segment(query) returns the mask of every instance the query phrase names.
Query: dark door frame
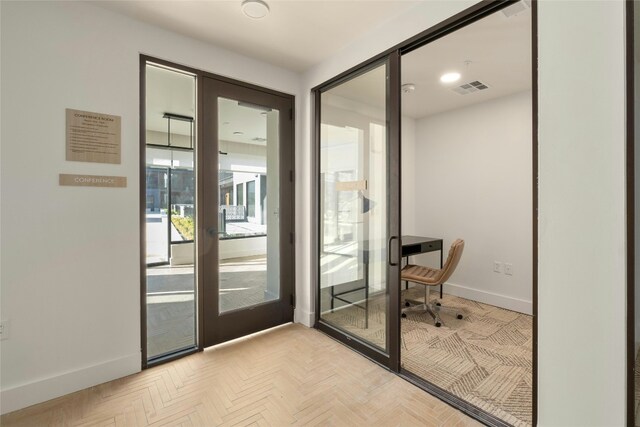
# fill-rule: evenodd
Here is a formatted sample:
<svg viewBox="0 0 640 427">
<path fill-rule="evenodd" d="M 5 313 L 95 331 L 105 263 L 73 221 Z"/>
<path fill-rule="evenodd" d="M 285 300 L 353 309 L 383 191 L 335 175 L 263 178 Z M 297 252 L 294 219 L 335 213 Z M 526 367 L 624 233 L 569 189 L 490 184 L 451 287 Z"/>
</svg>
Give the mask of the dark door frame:
<svg viewBox="0 0 640 427">
<path fill-rule="evenodd" d="M 387 157 L 390 170 L 399 168 L 400 157 L 399 144 L 400 133 L 393 130 L 399 130 L 400 116 L 394 113 L 399 111 L 399 99 L 394 99 L 392 87 L 399 86 L 400 78 L 399 70 L 400 58 L 396 53 L 368 63 L 352 75 L 315 93 L 315 110 L 318 115 L 315 120 L 314 169 L 320 172 L 320 109 L 321 93 L 346 81 L 359 76 L 381 66 L 385 66 L 387 78 L 386 85 L 387 101 L 385 106 L 387 123 L 386 132 L 388 143 Z M 352 347 L 365 356 L 384 366 L 399 366 L 399 334 L 387 333 L 386 340 L 387 352 L 380 349 L 355 336 L 350 336 L 340 329 L 320 319 L 320 301 L 318 288 L 320 281 L 320 273 L 315 256 L 313 262 L 316 266 L 316 291 L 315 311 L 316 315 L 314 326 L 336 339 L 343 342 Z M 388 190 L 389 198 L 387 212 L 387 225 L 388 237 L 398 242 L 400 233 L 399 226 L 399 209 L 400 179 L 399 175 L 389 174 L 388 178 Z M 391 290 L 400 286 L 399 275 L 400 271 L 399 264 L 388 266 L 387 284 L 389 291 L 388 305 L 393 306 L 400 304 L 399 295 Z M 316 218 L 314 229 L 317 237 L 313 242 L 314 251 L 319 254 L 320 234 L 321 222 Z M 400 324 L 399 317 L 386 316 L 387 330 L 399 330 Z M 319 208 L 320 204 L 320 182 L 316 179 L 315 205 Z M 401 259 L 399 243 L 394 254 L 389 248 L 388 258 Z"/>
<path fill-rule="evenodd" d="M 634 38 L 635 32 L 634 26 L 638 24 L 634 22 L 634 1 L 627 0 L 625 10 L 626 40 L 626 132 L 626 226 L 627 248 L 626 252 L 627 288 L 627 355 L 626 359 L 627 393 L 626 399 L 627 413 L 627 425 L 631 427 L 635 426 L 635 315 L 635 214 L 635 114 L 635 54 L 634 50 L 635 42 Z"/>
<path fill-rule="evenodd" d="M 204 285 L 198 299 L 208 308 L 200 312 L 201 347 L 213 345 L 285 323 L 293 321 L 293 305 L 295 290 L 295 252 L 293 235 L 294 229 L 294 148 L 295 144 L 293 118 L 295 98 L 290 95 L 251 86 L 204 73 L 198 86 L 198 98 L 201 102 L 199 131 L 200 139 L 198 162 L 200 189 L 204 190 L 208 185 L 209 191 L 201 193 L 197 207 L 199 221 L 198 228 L 198 265 L 199 279 Z M 206 167 L 211 164 L 217 165 L 219 156 L 218 135 L 218 97 L 227 98 L 252 104 L 271 107 L 278 110 L 280 147 L 279 152 L 279 208 L 280 276 L 279 299 L 240 309 L 219 313 L 219 289 L 211 285 L 219 282 L 219 234 L 208 234 L 209 229 L 217 229 L 217 208 L 213 214 L 211 209 L 219 204 L 218 167 Z M 212 259 L 217 262 L 206 262 Z"/>
<path fill-rule="evenodd" d="M 148 360 L 147 347 L 147 335 L 146 272 L 147 268 L 146 259 L 146 220 L 145 216 L 146 196 L 146 106 L 146 64 L 152 64 L 195 76 L 196 80 L 196 89 L 200 76 L 200 71 L 178 64 L 141 54 L 139 60 L 139 79 L 140 83 L 139 114 L 139 186 L 140 210 L 139 215 L 140 237 L 140 296 L 141 330 L 141 368 L 145 369 L 149 367 L 168 362 L 195 352 L 199 350 L 198 344 L 200 340 L 196 331 L 196 346 L 160 356 L 151 361 Z M 196 280 L 196 295 L 200 294 L 199 284 Z M 199 331 L 199 318 L 195 323 Z M 198 313 L 200 309 L 198 300 Z"/>
<path fill-rule="evenodd" d="M 354 337 L 348 336 L 320 320 L 319 294 L 319 239 L 320 221 L 318 216 L 320 191 L 318 176 L 320 169 L 319 159 L 320 147 L 320 94 L 367 71 L 374 65 L 386 60 L 396 68 L 396 79 L 390 74 L 391 88 L 389 93 L 388 106 L 391 110 L 388 117 L 391 127 L 395 122 L 396 129 L 391 129 L 389 136 L 390 144 L 396 144 L 399 156 L 400 136 L 400 64 L 401 56 L 440 38 L 517 2 L 519 0 L 485 0 L 408 39 L 312 88 L 313 102 L 313 139 L 315 160 L 313 164 L 312 179 L 315 196 L 312 200 L 314 214 L 312 218 L 312 263 L 315 298 L 315 327 L 323 331 L 426 391 L 487 425 L 498 426 L 508 425 L 503 421 L 400 368 L 400 328 L 399 313 L 400 287 L 391 291 L 389 318 L 398 319 L 390 327 L 391 342 L 396 343 L 397 350 L 390 348 L 388 361 L 376 354 L 370 346 Z M 538 33 L 537 0 L 533 0 L 531 5 L 532 33 L 532 227 L 532 294 L 533 326 L 532 375 L 532 424 L 537 425 L 538 400 L 537 395 L 538 311 L 538 138 L 538 52 L 537 37 Z M 396 223 L 400 225 L 400 217 Z"/>
<path fill-rule="evenodd" d="M 146 220 L 145 216 L 146 198 L 146 91 L 146 64 L 152 64 L 196 76 L 196 111 L 195 130 L 196 142 L 194 146 L 196 153 L 202 150 L 204 139 L 204 129 L 201 118 L 203 107 L 203 90 L 201 82 L 204 77 L 277 96 L 291 99 L 291 109 L 288 113 L 290 117 L 290 131 L 292 148 L 289 154 L 292 160 L 289 175 L 291 186 L 295 190 L 295 96 L 249 83 L 218 75 L 144 54 L 140 54 L 139 61 L 139 166 L 139 206 L 140 246 L 140 302 L 141 324 L 141 368 L 144 369 L 177 359 L 204 349 L 204 320 L 202 314 L 204 310 L 204 283 L 203 248 L 204 240 L 202 236 L 207 232 L 198 220 L 202 213 L 200 203 L 204 196 L 204 186 L 199 184 L 203 181 L 201 160 L 196 160 L 196 267 L 196 317 L 196 346 L 160 357 L 149 362 L 147 356 L 146 257 Z M 295 191 L 292 190 L 287 196 L 288 204 L 281 204 L 281 219 L 283 206 L 288 206 L 287 218 L 290 218 L 291 235 L 280 244 L 290 243 L 290 257 L 288 261 L 295 268 L 295 196 Z M 292 309 L 295 309 L 295 273 L 291 272 L 285 279 L 291 281 L 293 294 L 291 300 Z"/>
</svg>

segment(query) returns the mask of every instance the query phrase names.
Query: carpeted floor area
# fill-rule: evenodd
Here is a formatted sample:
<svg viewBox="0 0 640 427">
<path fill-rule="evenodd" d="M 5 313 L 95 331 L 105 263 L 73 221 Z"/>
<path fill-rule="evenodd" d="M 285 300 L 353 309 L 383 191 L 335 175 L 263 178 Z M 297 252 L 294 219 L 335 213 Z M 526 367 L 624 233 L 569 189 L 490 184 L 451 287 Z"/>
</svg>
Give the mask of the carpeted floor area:
<svg viewBox="0 0 640 427">
<path fill-rule="evenodd" d="M 449 313 L 444 311 L 440 313 L 444 326 L 436 328 L 431 317 L 425 313 L 411 312 L 402 320 L 401 333 L 402 344 L 401 357 L 403 368 L 463 399 L 489 413 L 515 426 L 530 426 L 532 421 L 532 317 L 527 315 L 445 294 L 441 304 L 447 307 L 459 308 L 464 317 L 461 321 L 455 318 L 455 312 Z M 378 345 L 382 345 L 380 330 L 385 327 L 376 321 L 385 317 L 377 315 L 375 311 L 382 311 L 374 299 L 370 305 L 369 328 L 365 331 L 361 314 L 362 310 L 350 307 L 323 314 L 323 318 Z M 424 291 L 422 287 L 416 287 L 403 292 L 402 297 L 417 300 L 424 300 Z"/>
</svg>

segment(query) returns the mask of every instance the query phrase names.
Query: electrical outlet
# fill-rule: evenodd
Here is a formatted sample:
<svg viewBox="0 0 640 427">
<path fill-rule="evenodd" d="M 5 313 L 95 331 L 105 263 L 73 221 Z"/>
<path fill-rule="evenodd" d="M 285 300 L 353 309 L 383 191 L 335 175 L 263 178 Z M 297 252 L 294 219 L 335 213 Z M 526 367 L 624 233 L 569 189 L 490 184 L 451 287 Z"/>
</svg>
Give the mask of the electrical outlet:
<svg viewBox="0 0 640 427">
<path fill-rule="evenodd" d="M 513 275 L 513 264 L 509 263 L 505 263 L 504 266 L 504 270 L 506 275 Z"/>
<path fill-rule="evenodd" d="M 493 267 L 493 271 L 497 273 L 501 273 L 502 271 L 502 263 L 498 261 L 494 261 Z"/>
<path fill-rule="evenodd" d="M 10 326 L 10 322 L 7 320 L 2 320 L 0 323 L 0 340 L 6 340 L 9 338 Z"/>
</svg>

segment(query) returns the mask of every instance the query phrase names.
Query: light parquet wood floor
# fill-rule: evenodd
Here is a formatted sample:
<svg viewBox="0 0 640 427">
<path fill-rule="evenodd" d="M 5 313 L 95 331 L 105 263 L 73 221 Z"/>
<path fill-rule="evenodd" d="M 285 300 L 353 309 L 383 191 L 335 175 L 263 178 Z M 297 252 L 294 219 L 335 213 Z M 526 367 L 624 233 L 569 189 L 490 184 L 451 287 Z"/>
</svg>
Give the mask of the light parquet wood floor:
<svg viewBox="0 0 640 427">
<path fill-rule="evenodd" d="M 300 325 L 291 324 L 208 350 L 142 372 L 2 416 L 0 422 L 4 427 L 65 425 L 72 426 L 271 426 L 302 425 L 341 426 L 476 426 L 481 425 L 461 413 L 319 332 Z"/>
</svg>

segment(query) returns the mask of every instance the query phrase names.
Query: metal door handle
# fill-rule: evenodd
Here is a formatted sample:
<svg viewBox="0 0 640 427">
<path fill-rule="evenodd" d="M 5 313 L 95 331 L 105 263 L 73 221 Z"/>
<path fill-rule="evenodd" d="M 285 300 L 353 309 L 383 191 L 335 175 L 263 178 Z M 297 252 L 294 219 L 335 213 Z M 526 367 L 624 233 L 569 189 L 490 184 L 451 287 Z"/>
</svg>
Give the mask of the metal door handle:
<svg viewBox="0 0 640 427">
<path fill-rule="evenodd" d="M 388 245 L 388 262 L 390 266 L 397 266 L 399 265 L 399 261 L 393 262 L 392 259 L 392 255 L 394 252 L 392 249 L 392 242 L 395 240 L 399 241 L 399 237 L 397 236 L 392 236 L 389 238 Z"/>
<path fill-rule="evenodd" d="M 214 237 L 219 233 L 216 228 L 212 227 L 211 227 L 207 229 L 207 233 L 210 237 Z"/>
</svg>

